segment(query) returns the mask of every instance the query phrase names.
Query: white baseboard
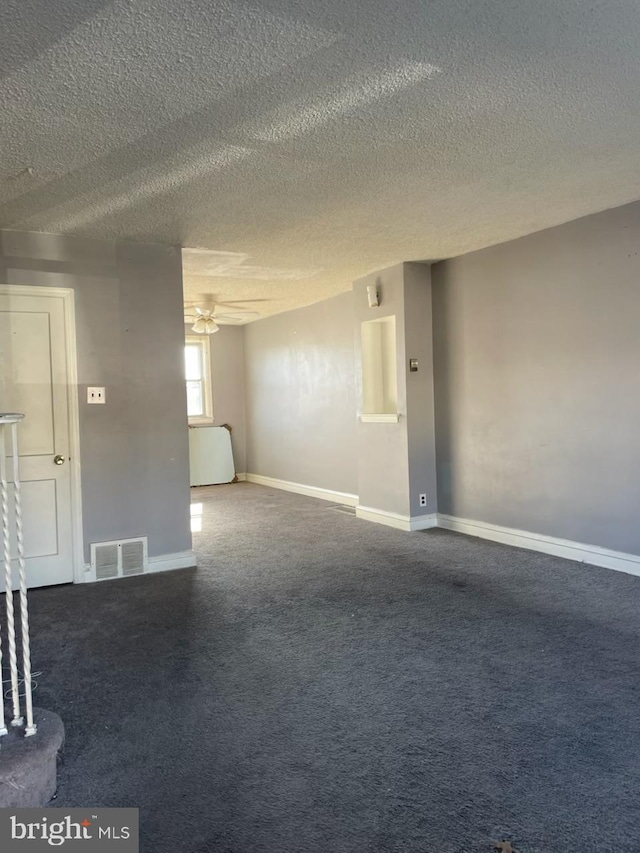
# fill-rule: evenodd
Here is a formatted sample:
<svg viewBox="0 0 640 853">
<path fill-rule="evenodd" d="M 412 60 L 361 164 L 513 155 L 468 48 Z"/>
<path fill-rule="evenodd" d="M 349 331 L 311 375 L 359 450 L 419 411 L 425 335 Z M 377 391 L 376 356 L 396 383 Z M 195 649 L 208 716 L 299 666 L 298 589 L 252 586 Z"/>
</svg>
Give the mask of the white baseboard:
<svg viewBox="0 0 640 853">
<path fill-rule="evenodd" d="M 437 526 L 437 518 L 436 514 L 425 515 L 412 517 L 378 509 L 357 505 L 356 508 L 356 516 L 361 519 L 381 524 L 405 531 L 425 530 Z"/>
<path fill-rule="evenodd" d="M 409 517 L 409 531 L 416 531 L 430 529 L 437 527 L 437 514 L 435 513 L 425 515 Z"/>
<path fill-rule="evenodd" d="M 236 473 L 236 477 L 237 481 L 242 482 L 247 480 L 247 474 L 245 473 Z"/>
<path fill-rule="evenodd" d="M 359 498 L 353 494 L 334 491 L 318 487 L 310 486 L 255 474 L 246 473 L 246 481 L 256 484 L 296 493 L 311 497 L 329 501 L 340 504 L 351 506 L 356 506 Z"/>
<path fill-rule="evenodd" d="M 640 556 L 634 555 L 577 542 L 473 520 L 459 518 L 443 514 L 438 514 L 438 526 L 465 534 L 572 560 L 640 576 Z"/>
<path fill-rule="evenodd" d="M 195 553 L 191 550 L 152 557 L 148 557 L 148 567 L 146 573 L 150 573 L 166 571 L 185 568 L 196 567 L 197 562 Z"/>
<path fill-rule="evenodd" d="M 333 491 L 249 473 L 237 476 L 249 482 L 355 507 L 356 517 L 406 531 L 415 531 L 439 527 L 501 543 L 635 575 L 640 576 L 640 555 L 633 555 L 596 546 L 474 520 L 460 518 L 440 513 L 412 517 L 359 505 L 357 495 Z"/>
</svg>

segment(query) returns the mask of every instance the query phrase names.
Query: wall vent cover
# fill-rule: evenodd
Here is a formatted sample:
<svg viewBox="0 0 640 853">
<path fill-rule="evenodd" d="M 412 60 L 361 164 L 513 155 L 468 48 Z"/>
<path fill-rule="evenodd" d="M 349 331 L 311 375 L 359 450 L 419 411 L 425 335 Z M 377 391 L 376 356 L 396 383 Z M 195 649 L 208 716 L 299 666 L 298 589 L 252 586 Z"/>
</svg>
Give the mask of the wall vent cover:
<svg viewBox="0 0 640 853">
<path fill-rule="evenodd" d="M 91 544 L 91 567 L 94 572 L 96 580 L 103 580 L 130 576 L 144 573 L 148 568 L 148 545 L 146 536 L 140 538 L 121 540 Z"/>
<path fill-rule="evenodd" d="M 352 506 L 346 505 L 332 505 L 327 508 L 329 509 L 345 513 L 351 515 L 356 515 L 356 508 Z"/>
</svg>

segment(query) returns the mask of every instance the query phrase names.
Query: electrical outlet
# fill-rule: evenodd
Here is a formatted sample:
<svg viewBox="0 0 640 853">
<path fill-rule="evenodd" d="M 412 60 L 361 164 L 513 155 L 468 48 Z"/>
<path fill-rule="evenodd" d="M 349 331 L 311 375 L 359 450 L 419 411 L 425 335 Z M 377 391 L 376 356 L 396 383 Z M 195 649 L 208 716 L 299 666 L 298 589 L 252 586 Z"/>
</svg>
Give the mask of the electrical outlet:
<svg viewBox="0 0 640 853">
<path fill-rule="evenodd" d="M 106 404 L 106 389 L 103 387 L 91 387 L 87 386 L 87 404 Z"/>
<path fill-rule="evenodd" d="M 427 498 L 426 494 L 420 494 L 419 497 L 419 505 L 422 507 L 426 507 L 427 503 Z"/>
</svg>

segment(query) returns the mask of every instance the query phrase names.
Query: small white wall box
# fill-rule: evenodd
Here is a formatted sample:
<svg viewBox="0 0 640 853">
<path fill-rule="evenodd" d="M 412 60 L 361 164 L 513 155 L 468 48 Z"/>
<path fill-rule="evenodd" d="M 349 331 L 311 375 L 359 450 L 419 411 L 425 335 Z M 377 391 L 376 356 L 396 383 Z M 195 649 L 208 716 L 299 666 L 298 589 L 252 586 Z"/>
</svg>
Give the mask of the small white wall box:
<svg viewBox="0 0 640 853">
<path fill-rule="evenodd" d="M 397 369 L 396 346 L 396 323 L 395 316 L 389 316 L 376 320 L 363 322 L 361 328 L 362 378 L 363 399 L 362 414 L 397 414 Z"/>
<path fill-rule="evenodd" d="M 378 286 L 375 284 L 371 285 L 368 285 L 367 288 L 368 304 L 370 308 L 378 307 L 380 303 L 379 293 Z"/>
</svg>

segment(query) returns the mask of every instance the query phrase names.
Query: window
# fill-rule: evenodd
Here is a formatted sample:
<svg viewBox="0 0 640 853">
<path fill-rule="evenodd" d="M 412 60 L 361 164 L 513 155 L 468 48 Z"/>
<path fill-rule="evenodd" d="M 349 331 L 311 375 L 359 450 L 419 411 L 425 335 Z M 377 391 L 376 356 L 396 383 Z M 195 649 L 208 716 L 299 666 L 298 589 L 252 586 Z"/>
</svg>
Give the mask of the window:
<svg viewBox="0 0 640 853">
<path fill-rule="evenodd" d="M 187 411 L 189 423 L 211 423 L 213 418 L 210 377 L 210 345 L 208 336 L 200 336 L 196 337 L 187 337 L 185 343 L 185 368 L 187 399 Z"/>
</svg>

